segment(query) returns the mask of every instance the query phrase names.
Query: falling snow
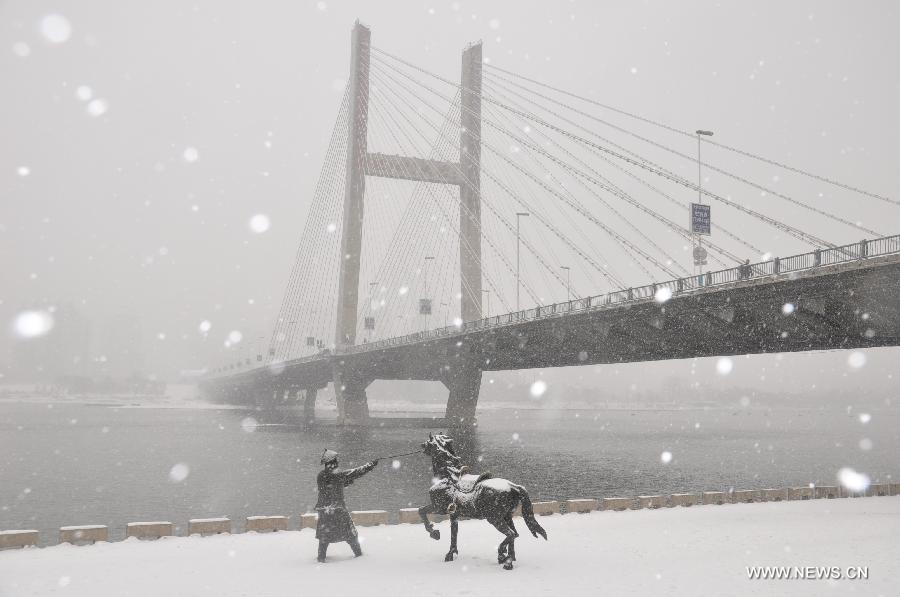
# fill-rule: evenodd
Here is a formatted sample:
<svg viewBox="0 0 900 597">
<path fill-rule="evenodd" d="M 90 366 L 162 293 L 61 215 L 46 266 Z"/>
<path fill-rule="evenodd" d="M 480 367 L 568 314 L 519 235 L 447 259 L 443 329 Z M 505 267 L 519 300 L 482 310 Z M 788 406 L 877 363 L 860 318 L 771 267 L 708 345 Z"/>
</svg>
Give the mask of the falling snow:
<svg viewBox="0 0 900 597">
<path fill-rule="evenodd" d="M 460 115 L 459 52 L 469 40 L 484 39 L 483 197 L 479 223 L 460 212 L 463 186 L 409 182 L 365 173 L 365 211 L 345 215 L 352 145 L 347 35 L 353 16 L 347 6 L 317 1 L 271 11 L 268 32 L 259 28 L 254 11 L 226 11 L 215 5 L 153 6 L 153 18 L 118 19 L 75 3 L 19 4 L 6 16 L 10 140 L 2 177 L 8 182 L 0 235 L 7 242 L 0 296 L 8 345 L 0 348 L 0 416 L 14 445 L 0 510 L 9 528 L 42 528 L 42 541 L 56 541 L 57 516 L 123 527 L 115 517 L 292 514 L 314 508 L 318 455 L 326 445 L 342 451 L 342 467 L 380 454 L 407 454 L 430 432 L 457 424 L 447 414 L 469 369 L 481 380 L 474 437 L 456 436 L 461 458 L 478 473 L 491 471 L 527 486 L 534 500 L 770 487 L 824 487 L 837 483 L 848 493 L 897 482 L 896 324 L 877 284 L 888 244 L 853 223 L 893 234 L 890 189 L 874 155 L 889 155 L 891 115 L 878 92 L 897 57 L 881 51 L 889 19 L 862 7 L 817 16 L 783 6 L 784 20 L 803 25 L 779 31 L 759 11 L 668 11 L 664 20 L 639 3 L 616 8 L 629 19 L 612 20 L 592 3 L 496 6 L 429 2 L 409 12 L 387 3 L 361 17 L 373 22 L 366 151 L 458 164 L 470 149 Z M 422 580 L 406 592 L 579 593 L 597 551 L 569 551 L 573 540 L 615 545 L 635 537 L 642 517 L 727 536 L 741 526 L 697 525 L 706 516 L 748 515 L 742 507 L 548 517 L 548 526 L 566 529 L 547 544 L 523 536 L 518 576 L 524 591 L 500 587 L 492 527 L 468 533 L 458 562 L 442 564 L 437 542 L 402 540 L 407 528 L 360 529 L 366 558 L 354 561 L 336 545 L 334 566 L 316 566 L 311 533 L 190 540 L 210 546 L 209 569 L 267 584 L 270 563 L 250 542 L 274 539 L 291 563 L 273 574 L 354 584 L 362 575 Z M 382 458 L 383 467 L 346 491 L 352 509 L 420 507 L 432 472 L 427 457 Z M 790 514 L 770 548 L 785 558 L 821 556 L 854 546 L 830 539 L 841 500 L 753 505 Z M 641 545 L 678 544 L 677 533 L 616 550 L 634 564 L 606 577 L 594 593 L 672 594 L 686 549 L 651 550 L 657 557 L 632 558 Z M 697 187 L 777 219 L 771 226 L 746 212 L 713 206 L 707 263 L 699 267 L 691 255 L 700 238 L 687 233 L 686 209 Z M 61 565 L 35 566 L 32 592 L 103 592 L 71 557 L 97 550 L 59 548 Z M 363 362 L 360 373 L 377 428 L 341 433 L 332 426 L 348 406 L 331 382 Z M 761 541 L 697 543 L 691 553 L 734 554 L 730 576 L 756 557 Z M 733 35 L 713 52 L 697 52 L 696 22 L 712 31 L 763 30 L 773 35 Z M 476 289 L 463 276 L 468 248 L 457 228 L 480 230 Z M 358 300 L 338 318 L 337 295 L 349 292 L 340 270 L 358 276 Z M 638 50 L 621 56 L 604 50 L 610 22 Z M 787 194 L 845 222 L 837 226 L 784 203 Z M 318 390 L 316 418 L 328 423 L 309 430 L 303 400 L 308 389 Z M 310 61 L 283 46 L 286 32 L 316 49 Z M 829 271 L 853 270 L 863 283 L 823 284 Z M 347 313 L 358 319 L 354 347 L 338 339 Z M 622 201 L 636 193 L 617 221 L 595 199 Z M 360 216 L 364 251 L 357 255 L 347 229 Z M 99 546 L 112 552 L 165 547 L 178 542 Z M 55 560 L 55 547 L 1 556 Z M 851 39 L 834 33 L 843 22 L 874 34 Z M 803 528 L 791 507 L 817 508 L 817 517 Z M 813 236 L 852 248 L 814 252 Z M 691 574 L 693 594 L 722 593 Z M 714 147 L 689 132 L 715 128 Z M 217 581 L 197 574 L 182 588 Z M 735 263 L 754 262 L 751 282 Z M 433 312 L 420 314 L 420 299 L 430 298 Z M 593 226 L 600 222 L 637 248 Z M 871 260 L 856 252 L 868 238 Z"/>
<path fill-rule="evenodd" d="M 41 311 L 26 311 L 21 313 L 15 318 L 14 325 L 14 329 L 17 335 L 22 338 L 36 338 L 47 334 L 54 328 L 54 316 L 48 311 L 39 310 Z"/>
<path fill-rule="evenodd" d="M 842 487 L 851 492 L 858 493 L 862 493 L 866 491 L 871 483 L 870 479 L 867 475 L 860 473 L 849 467 L 845 467 L 838 471 L 837 477 Z"/>
<path fill-rule="evenodd" d="M 733 360 L 728 357 L 721 357 L 716 360 L 716 370 L 719 375 L 727 375 L 731 373 L 733 369 L 734 365 Z"/>
<path fill-rule="evenodd" d="M 672 298 L 672 290 L 667 287 L 660 287 L 655 291 L 654 299 L 656 302 L 661 304 L 666 302 Z"/>
<path fill-rule="evenodd" d="M 65 42 L 70 38 L 72 31 L 72 27 L 68 19 L 62 15 L 57 13 L 45 15 L 39 22 L 39 29 L 44 39 L 52 44 L 61 44 Z"/>
<path fill-rule="evenodd" d="M 168 476 L 169 480 L 173 483 L 180 483 L 187 479 L 190 473 L 190 467 L 184 463 L 177 463 L 170 469 Z"/>
<path fill-rule="evenodd" d="M 863 367 L 866 363 L 866 356 L 863 352 L 855 351 L 849 354 L 847 358 L 847 363 L 851 368 L 855 369 L 859 369 Z"/>
<path fill-rule="evenodd" d="M 31 48 L 27 43 L 23 42 L 15 42 L 12 47 L 13 53 L 19 57 L 23 58 L 28 57 L 31 53 Z"/>
<path fill-rule="evenodd" d="M 104 99 L 99 98 L 91 101 L 86 105 L 86 110 L 89 115 L 93 117 L 98 117 L 104 115 L 108 111 L 109 107 L 108 102 Z"/>
<path fill-rule="evenodd" d="M 269 230 L 271 224 L 268 216 L 264 214 L 256 214 L 250 218 L 248 225 L 251 231 L 257 234 L 262 234 Z"/>
<path fill-rule="evenodd" d="M 547 389 L 547 383 L 543 380 L 536 380 L 531 384 L 530 389 L 530 394 L 532 398 L 539 398 L 544 395 Z"/>
<path fill-rule="evenodd" d="M 76 88 L 75 92 L 75 96 L 78 100 L 83 101 L 88 101 L 92 99 L 93 95 L 93 91 L 90 86 L 85 85 L 81 85 Z"/>
</svg>

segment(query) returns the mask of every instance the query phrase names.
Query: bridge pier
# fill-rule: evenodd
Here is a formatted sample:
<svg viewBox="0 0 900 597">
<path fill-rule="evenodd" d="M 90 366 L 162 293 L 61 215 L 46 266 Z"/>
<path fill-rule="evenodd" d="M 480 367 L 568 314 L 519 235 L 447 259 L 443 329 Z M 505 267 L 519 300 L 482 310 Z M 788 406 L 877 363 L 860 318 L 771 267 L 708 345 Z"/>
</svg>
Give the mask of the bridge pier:
<svg viewBox="0 0 900 597">
<path fill-rule="evenodd" d="M 366 389 L 372 380 L 363 378 L 339 364 L 334 366 L 333 383 L 338 414 L 337 424 L 351 426 L 368 424 L 369 414 Z"/>
<path fill-rule="evenodd" d="M 303 415 L 304 421 L 307 425 L 311 425 L 315 423 L 315 405 L 318 392 L 318 388 L 313 387 L 303 390 Z"/>
<path fill-rule="evenodd" d="M 455 427 L 472 427 L 477 425 L 477 419 L 476 412 L 482 377 L 482 371 L 479 360 L 472 355 L 458 355 L 456 359 L 450 364 L 442 381 L 449 391 L 447 406 L 445 414 L 448 425 Z"/>
</svg>

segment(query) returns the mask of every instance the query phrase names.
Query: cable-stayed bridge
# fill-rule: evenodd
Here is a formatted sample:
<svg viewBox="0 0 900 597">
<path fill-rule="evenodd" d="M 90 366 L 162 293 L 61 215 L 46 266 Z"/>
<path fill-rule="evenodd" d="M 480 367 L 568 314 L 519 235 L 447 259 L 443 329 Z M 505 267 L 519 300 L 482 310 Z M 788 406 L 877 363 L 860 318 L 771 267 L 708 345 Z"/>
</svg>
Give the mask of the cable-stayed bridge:
<svg viewBox="0 0 900 597">
<path fill-rule="evenodd" d="M 370 45 L 370 30 L 357 22 L 351 39 L 351 72 L 281 306 L 267 349 L 212 367 L 201 388 L 213 399 L 262 407 L 299 406 L 312 418 L 318 392 L 332 383 L 341 424 L 364 424 L 369 418 L 365 388 L 375 380 L 428 380 L 442 382 L 448 390 L 447 418 L 452 425 L 473 423 L 483 371 L 775 352 L 894 346 L 900 341 L 900 235 L 890 236 L 900 201 L 715 141 L 710 131 L 685 131 L 490 65 L 478 43 L 464 49 L 459 83 Z"/>
</svg>

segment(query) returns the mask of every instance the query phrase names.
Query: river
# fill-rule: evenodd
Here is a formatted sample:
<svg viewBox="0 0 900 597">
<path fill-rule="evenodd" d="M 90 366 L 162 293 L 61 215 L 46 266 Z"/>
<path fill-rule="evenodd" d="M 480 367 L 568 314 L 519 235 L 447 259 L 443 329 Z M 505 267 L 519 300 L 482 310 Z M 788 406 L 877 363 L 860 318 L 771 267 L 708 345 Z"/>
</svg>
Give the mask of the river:
<svg viewBox="0 0 900 597">
<path fill-rule="evenodd" d="M 39 529 L 44 543 L 55 543 L 59 525 L 108 524 L 112 540 L 121 538 L 128 521 L 170 520 L 183 530 L 189 518 L 230 516 L 239 530 L 246 515 L 298 515 L 311 509 L 316 499 L 315 479 L 322 449 L 329 446 L 342 454 L 342 466 L 355 466 L 374 456 L 412 451 L 435 429 L 378 427 L 349 431 L 326 425 L 305 431 L 295 427 L 253 426 L 252 413 L 231 409 L 131 407 L 77 403 L 0 401 L 0 529 Z M 900 449 L 899 416 L 895 409 L 870 410 L 868 423 L 847 409 L 738 408 L 659 410 L 543 410 L 487 409 L 479 413 L 479 428 L 456 448 L 476 472 L 488 471 L 526 486 L 533 500 L 793 486 L 815 483 L 834 485 L 838 469 L 848 466 L 869 475 L 875 483 L 897 481 Z M 431 477 L 430 462 L 423 454 L 385 462 L 346 491 L 351 509 L 386 509 L 395 517 L 397 509 L 425 504 Z M 662 453 L 671 453 L 671 460 L 663 463 Z"/>
</svg>

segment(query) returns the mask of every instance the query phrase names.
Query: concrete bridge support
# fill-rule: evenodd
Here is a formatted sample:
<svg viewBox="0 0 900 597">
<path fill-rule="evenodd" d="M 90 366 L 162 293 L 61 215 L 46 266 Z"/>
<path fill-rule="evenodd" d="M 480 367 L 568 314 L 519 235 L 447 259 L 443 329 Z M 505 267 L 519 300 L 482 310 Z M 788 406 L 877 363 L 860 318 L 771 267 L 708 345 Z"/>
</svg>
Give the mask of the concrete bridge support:
<svg viewBox="0 0 900 597">
<path fill-rule="evenodd" d="M 454 427 L 471 427 L 477 425 L 476 411 L 482 377 L 481 358 L 470 346 L 455 354 L 445 369 L 445 375 L 442 381 L 449 390 L 449 394 L 445 416 L 448 424 Z"/>
<path fill-rule="evenodd" d="M 337 424 L 342 425 L 367 425 L 369 418 L 369 412 L 366 391 L 372 380 L 360 376 L 354 372 L 337 364 L 334 369 L 333 382 L 338 415 Z"/>
<path fill-rule="evenodd" d="M 303 419 L 306 424 L 311 426 L 315 421 L 315 404 L 318 392 L 318 388 L 312 387 L 313 388 L 308 388 L 302 391 L 303 395 Z"/>
<path fill-rule="evenodd" d="M 482 372 L 478 367 L 464 366 L 456 375 L 452 375 L 446 384 L 449 390 L 449 396 L 445 415 L 449 425 L 456 427 L 469 427 L 477 424 L 476 411 L 482 377 Z"/>
</svg>

